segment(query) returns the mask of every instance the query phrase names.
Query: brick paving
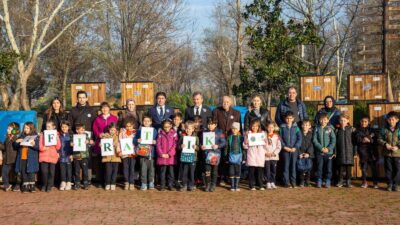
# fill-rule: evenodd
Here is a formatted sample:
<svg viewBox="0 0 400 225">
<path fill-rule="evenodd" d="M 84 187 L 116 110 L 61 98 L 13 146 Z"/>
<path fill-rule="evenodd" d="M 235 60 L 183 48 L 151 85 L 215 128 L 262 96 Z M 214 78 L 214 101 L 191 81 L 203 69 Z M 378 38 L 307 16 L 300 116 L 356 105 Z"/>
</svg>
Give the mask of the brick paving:
<svg viewBox="0 0 400 225">
<path fill-rule="evenodd" d="M 55 190 L 50 193 L 39 192 L 26 194 L 0 191 L 0 224 L 146 224 L 287 224 L 400 224 L 400 192 L 390 193 L 383 190 L 354 188 L 350 189 L 346 188 L 317 189 L 312 187 L 300 189 L 288 189 L 280 188 L 276 190 L 260 191 L 250 191 L 243 185 L 241 192 L 232 192 L 220 187 L 213 193 L 206 193 L 199 190 L 192 192 L 160 192 L 156 190 L 143 192 L 138 190 L 132 191 L 125 191 L 120 188 L 113 192 L 93 187 L 88 191 L 62 191 Z"/>
</svg>

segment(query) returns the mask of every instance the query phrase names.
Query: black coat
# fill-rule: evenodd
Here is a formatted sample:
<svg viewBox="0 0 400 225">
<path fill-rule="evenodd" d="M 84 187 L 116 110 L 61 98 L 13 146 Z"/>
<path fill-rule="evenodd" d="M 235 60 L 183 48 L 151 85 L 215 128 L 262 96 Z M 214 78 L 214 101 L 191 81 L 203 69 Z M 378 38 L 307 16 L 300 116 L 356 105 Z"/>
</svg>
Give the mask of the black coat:
<svg viewBox="0 0 400 225">
<path fill-rule="evenodd" d="M 75 134 L 76 130 L 75 127 L 75 124 L 80 123 L 84 125 L 86 131 L 92 131 L 92 126 L 95 119 L 98 115 L 97 114 L 98 110 L 97 112 L 98 107 L 92 107 L 88 105 L 82 106 L 78 104 L 76 107 L 72 108 L 69 116 L 69 120 L 71 124 L 72 128 L 72 130 Z"/>
<path fill-rule="evenodd" d="M 203 128 L 206 128 L 207 126 L 207 119 L 211 117 L 212 117 L 212 112 L 210 108 L 204 105 L 202 105 L 202 108 L 200 112 L 200 117 L 201 115 L 202 119 Z M 183 120 L 187 121 L 189 120 L 193 121 L 195 116 L 194 113 L 194 106 L 190 106 L 192 107 L 187 107 L 185 111 L 185 119 Z"/>
<path fill-rule="evenodd" d="M 302 133 L 302 141 L 301 148 L 299 150 L 299 154 L 308 153 L 310 157 L 310 158 L 314 158 L 314 153 L 313 140 L 313 136 L 312 131 L 309 131 L 305 136 L 303 132 Z"/>
<path fill-rule="evenodd" d="M 14 142 L 16 141 L 17 137 L 15 134 L 12 138 L 7 137 L 4 143 L 0 143 L 0 149 L 2 152 L 3 160 L 3 164 L 9 165 L 10 164 L 14 164 L 16 160 L 17 151 L 18 149 L 14 147 Z"/>
<path fill-rule="evenodd" d="M 64 112 L 60 113 L 55 113 L 53 112 L 49 118 L 49 116 L 48 114 L 44 114 L 43 116 L 43 120 L 41 130 L 42 133 L 45 129 L 46 131 L 46 122 L 50 120 L 53 120 L 55 123 L 56 127 L 58 131 L 61 131 L 61 122 L 67 120 L 68 120 L 68 114 Z"/>
<path fill-rule="evenodd" d="M 378 135 L 374 132 L 372 128 L 368 127 L 369 128 L 359 128 L 355 131 L 354 135 L 355 143 L 357 147 L 357 151 L 360 158 L 360 162 L 364 163 L 367 162 L 377 160 L 379 159 L 379 155 L 377 147 L 377 139 Z M 363 140 L 365 137 L 371 140 L 371 142 L 369 143 L 364 143 Z"/>
<path fill-rule="evenodd" d="M 254 110 L 248 111 L 245 116 L 244 121 L 244 125 L 245 131 L 248 131 L 250 128 L 250 124 L 252 120 L 256 119 L 260 119 L 261 121 L 261 125 L 263 130 L 266 130 L 266 126 L 265 128 L 266 123 L 271 121 L 270 114 L 269 116 L 269 112 L 267 109 L 261 108 L 260 111 L 261 117 L 259 117 L 255 114 Z"/>
<path fill-rule="evenodd" d="M 353 127 L 349 126 L 347 126 L 343 129 L 344 128 L 339 128 L 336 132 L 336 160 L 339 165 L 353 165 L 354 163 L 355 150 L 353 134 Z"/>
</svg>

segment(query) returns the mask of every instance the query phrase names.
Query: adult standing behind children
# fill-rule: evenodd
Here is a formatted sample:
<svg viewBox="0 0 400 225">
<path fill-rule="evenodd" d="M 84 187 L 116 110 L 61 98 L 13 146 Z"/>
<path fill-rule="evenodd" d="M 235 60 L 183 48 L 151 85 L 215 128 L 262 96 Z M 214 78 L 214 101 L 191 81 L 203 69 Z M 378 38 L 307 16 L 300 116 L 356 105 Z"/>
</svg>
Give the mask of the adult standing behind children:
<svg viewBox="0 0 400 225">
<path fill-rule="evenodd" d="M 49 107 L 45 112 L 43 116 L 43 120 L 41 130 L 42 133 L 46 128 L 46 123 L 49 121 L 54 121 L 57 129 L 59 131 L 61 131 L 61 122 L 68 119 L 68 116 L 64 109 L 63 105 L 61 101 L 58 97 L 55 97 L 51 102 Z"/>
<path fill-rule="evenodd" d="M 119 119 L 118 123 L 118 127 L 123 127 L 126 123 L 128 121 L 133 122 L 134 128 L 135 129 L 139 129 L 141 123 L 142 117 L 142 116 L 138 111 L 136 105 L 136 103 L 134 99 L 127 99 L 126 102 L 126 107 L 125 111 L 122 112 L 122 115 Z"/>
<path fill-rule="evenodd" d="M 192 101 L 193 99 L 194 106 L 187 107 L 185 111 L 185 121 L 194 121 L 194 117 L 199 115 L 202 119 L 202 124 L 203 128 L 207 127 L 207 118 L 212 117 L 212 113 L 211 109 L 207 106 L 203 105 L 203 100 L 204 102 L 203 96 L 201 92 L 194 92 L 192 96 Z"/>
<path fill-rule="evenodd" d="M 174 113 L 174 110 L 170 107 L 166 105 L 167 97 L 166 93 L 164 92 L 158 92 L 156 95 L 156 101 L 157 101 L 156 105 L 155 105 L 149 109 L 149 114 L 152 119 L 152 123 L 154 128 L 157 130 L 161 129 L 161 125 L 164 120 L 171 119 Z"/>
<path fill-rule="evenodd" d="M 250 122 L 256 119 L 260 120 L 262 130 L 266 131 L 266 124 L 271 121 L 270 114 L 269 116 L 269 111 L 263 108 L 262 107 L 262 98 L 260 95 L 256 94 L 251 99 L 251 103 L 252 107 L 250 111 L 247 112 L 245 116 L 244 123 L 245 131 L 248 131 L 250 128 Z"/>
<path fill-rule="evenodd" d="M 315 124 L 319 125 L 319 119 L 320 115 L 324 113 L 328 114 L 329 124 L 333 126 L 334 128 L 338 128 L 340 127 L 340 123 L 339 123 L 341 112 L 335 105 L 336 103 L 334 97 L 330 96 L 326 96 L 324 100 L 324 107 L 319 110 L 316 115 L 315 120 Z"/>
<path fill-rule="evenodd" d="M 297 98 L 297 92 L 296 88 L 292 86 L 288 88 L 288 92 L 287 97 L 285 100 L 283 100 L 278 104 L 276 113 L 275 117 L 275 121 L 280 127 L 284 122 L 286 113 L 289 111 L 293 112 L 294 116 L 294 123 L 298 123 L 308 118 L 307 110 L 305 105 L 301 100 Z"/>
<path fill-rule="evenodd" d="M 77 123 L 85 125 L 84 126 L 86 131 L 92 131 L 92 126 L 95 119 L 97 115 L 97 110 L 93 107 L 90 106 L 88 102 L 87 93 L 84 91 L 78 91 L 77 95 L 77 99 L 78 101 L 76 106 L 72 108 L 69 116 L 69 120 L 71 124 L 73 132 L 74 131 L 76 130 L 75 126 Z"/>
</svg>

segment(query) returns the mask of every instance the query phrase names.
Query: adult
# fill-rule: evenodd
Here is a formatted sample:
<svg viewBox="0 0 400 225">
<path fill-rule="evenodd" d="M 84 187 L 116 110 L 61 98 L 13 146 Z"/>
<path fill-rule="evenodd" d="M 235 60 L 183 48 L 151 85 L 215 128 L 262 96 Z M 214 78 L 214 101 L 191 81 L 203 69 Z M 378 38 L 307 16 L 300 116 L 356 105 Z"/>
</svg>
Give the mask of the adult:
<svg viewBox="0 0 400 225">
<path fill-rule="evenodd" d="M 136 104 L 135 100 L 130 98 L 126 100 L 126 107 L 125 111 L 123 111 L 121 116 L 118 122 L 118 125 L 120 128 L 125 125 L 126 121 L 133 121 L 134 125 L 135 125 L 135 129 L 139 129 L 141 122 L 141 114 L 137 111 Z"/>
<path fill-rule="evenodd" d="M 70 122 L 72 127 L 72 131 L 76 133 L 75 124 L 79 123 L 84 125 L 86 131 L 92 132 L 92 125 L 97 115 L 97 111 L 96 108 L 90 106 L 88 102 L 87 93 L 84 91 L 78 91 L 77 96 L 78 101 L 76 106 L 72 108 L 69 117 Z"/>
<path fill-rule="evenodd" d="M 226 135 L 230 134 L 231 129 L 232 125 L 235 122 L 239 122 L 237 123 L 241 124 L 241 117 L 240 112 L 232 108 L 232 98 L 228 96 L 223 96 L 222 101 L 222 105 L 213 110 L 213 118 L 217 120 L 218 122 L 218 128 L 222 130 L 225 134 Z"/>
<path fill-rule="evenodd" d="M 203 105 L 203 100 L 204 102 L 203 96 L 201 92 L 194 92 L 192 96 L 192 101 L 193 99 L 194 106 L 187 107 L 185 111 L 185 121 L 189 120 L 194 121 L 194 117 L 199 115 L 202 119 L 202 124 L 205 129 L 207 126 L 207 119 L 212 116 L 212 112 L 208 106 Z"/>
<path fill-rule="evenodd" d="M 271 120 L 268 109 L 262 108 L 262 98 L 260 95 L 256 94 L 251 99 L 251 109 L 247 112 L 246 113 L 244 121 L 244 127 L 247 132 L 250 128 L 250 124 L 252 120 L 258 119 L 261 121 L 261 125 L 263 130 L 266 130 L 266 123 L 270 121 L 272 121 Z"/>
<path fill-rule="evenodd" d="M 284 122 L 285 116 L 288 111 L 289 111 L 293 112 L 294 116 L 295 117 L 294 122 L 298 123 L 304 120 L 304 119 L 308 119 L 308 116 L 305 104 L 299 99 L 297 97 L 297 91 L 295 87 L 289 87 L 288 90 L 287 98 L 286 99 L 281 101 L 278 105 L 275 117 L 275 121 L 280 127 Z"/>
<path fill-rule="evenodd" d="M 45 129 L 46 131 L 46 123 L 49 121 L 54 121 L 55 124 L 58 131 L 62 130 L 61 129 L 61 125 L 60 127 L 61 122 L 68 119 L 68 116 L 64 109 L 63 105 L 61 101 L 58 97 L 55 97 L 51 102 L 49 107 L 45 112 L 43 116 L 43 120 L 41 130 L 42 133 Z"/>
<path fill-rule="evenodd" d="M 170 107 L 166 105 L 167 96 L 165 92 L 158 92 L 156 95 L 156 105 L 155 105 L 149 109 L 149 114 L 152 119 L 152 126 L 157 130 L 161 129 L 161 124 L 164 120 L 171 119 L 174 113 L 174 110 Z"/>
<path fill-rule="evenodd" d="M 326 96 L 324 100 L 324 107 L 320 109 L 317 113 L 315 117 L 315 124 L 318 125 L 319 125 L 319 119 L 321 114 L 328 114 L 329 122 L 329 124 L 336 128 L 338 128 L 340 125 L 339 121 L 340 119 L 341 112 L 335 105 L 335 101 L 334 97 L 330 96 Z"/>
</svg>

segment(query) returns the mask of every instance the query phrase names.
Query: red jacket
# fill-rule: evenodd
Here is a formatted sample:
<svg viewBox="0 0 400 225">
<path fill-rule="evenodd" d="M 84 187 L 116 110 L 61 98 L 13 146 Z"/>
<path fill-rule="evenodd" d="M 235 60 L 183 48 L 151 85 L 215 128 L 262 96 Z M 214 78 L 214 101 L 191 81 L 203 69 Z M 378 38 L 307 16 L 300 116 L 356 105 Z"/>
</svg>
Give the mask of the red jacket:
<svg viewBox="0 0 400 225">
<path fill-rule="evenodd" d="M 57 143 L 55 146 L 51 146 L 47 147 L 44 145 L 44 136 L 43 133 L 40 137 L 39 144 L 39 162 L 44 162 L 48 163 L 57 164 L 59 158 L 59 154 L 58 152 L 61 148 L 61 143 L 60 138 L 58 133 L 57 138 Z"/>
</svg>

